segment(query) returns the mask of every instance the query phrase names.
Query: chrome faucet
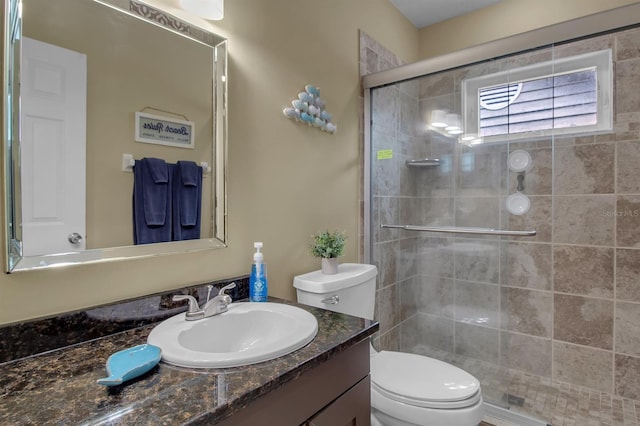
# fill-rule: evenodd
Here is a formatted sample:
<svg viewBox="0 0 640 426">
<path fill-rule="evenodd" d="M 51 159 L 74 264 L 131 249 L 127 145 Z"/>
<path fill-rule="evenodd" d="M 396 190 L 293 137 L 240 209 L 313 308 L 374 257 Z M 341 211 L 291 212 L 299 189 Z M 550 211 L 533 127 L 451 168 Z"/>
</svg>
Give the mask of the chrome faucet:
<svg viewBox="0 0 640 426">
<path fill-rule="evenodd" d="M 223 313 L 228 310 L 228 305 L 232 303 L 232 299 L 225 291 L 236 287 L 236 283 L 232 282 L 231 284 L 227 285 L 220 289 L 217 296 L 209 300 L 209 294 L 207 297 L 207 301 L 204 306 L 200 308 L 197 301 L 193 296 L 187 295 L 176 295 L 172 297 L 174 301 L 188 300 L 188 309 L 185 318 L 188 321 L 198 320 Z"/>
</svg>

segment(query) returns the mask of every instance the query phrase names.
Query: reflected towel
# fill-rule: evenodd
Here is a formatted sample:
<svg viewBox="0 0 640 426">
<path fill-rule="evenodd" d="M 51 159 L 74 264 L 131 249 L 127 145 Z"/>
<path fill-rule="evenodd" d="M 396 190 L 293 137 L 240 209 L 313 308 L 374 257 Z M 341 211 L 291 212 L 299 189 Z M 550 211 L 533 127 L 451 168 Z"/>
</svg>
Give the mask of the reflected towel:
<svg viewBox="0 0 640 426">
<path fill-rule="evenodd" d="M 179 161 L 174 169 L 173 202 L 174 225 L 173 226 L 173 240 L 177 240 L 200 239 L 201 212 L 202 184 L 203 169 L 194 162 L 190 161 Z"/>
<path fill-rule="evenodd" d="M 144 158 L 135 161 L 134 170 L 133 212 L 134 234 L 134 244 L 142 244 L 171 241 L 171 185 L 171 170 L 164 160 L 153 158 Z"/>
<path fill-rule="evenodd" d="M 166 224 L 166 218 L 168 194 L 167 192 L 169 179 L 169 174 L 168 167 L 165 161 L 157 158 L 143 158 L 141 162 L 143 185 L 144 212 L 146 224 L 150 226 L 157 226 Z"/>
</svg>

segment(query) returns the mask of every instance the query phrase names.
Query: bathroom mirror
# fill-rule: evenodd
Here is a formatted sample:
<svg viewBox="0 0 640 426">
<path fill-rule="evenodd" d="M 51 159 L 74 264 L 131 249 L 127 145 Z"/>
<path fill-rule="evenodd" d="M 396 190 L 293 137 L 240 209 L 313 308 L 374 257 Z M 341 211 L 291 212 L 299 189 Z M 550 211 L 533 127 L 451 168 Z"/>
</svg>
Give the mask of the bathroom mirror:
<svg viewBox="0 0 640 426">
<path fill-rule="evenodd" d="M 4 0 L 4 47 L 3 51 L 4 103 L 3 108 L 6 240 L 5 272 L 11 272 L 223 248 L 226 242 L 227 44 L 225 39 L 141 2 L 130 0 Z M 180 161 L 193 161 L 202 166 L 200 239 L 134 245 L 132 203 L 134 177 L 130 162 L 147 157 L 160 158 L 172 165 Z M 176 139 L 169 143 L 161 137 L 141 138 L 135 128 L 145 126 L 144 117 L 155 117 L 167 126 L 189 126 L 189 143 L 183 146 Z"/>
</svg>

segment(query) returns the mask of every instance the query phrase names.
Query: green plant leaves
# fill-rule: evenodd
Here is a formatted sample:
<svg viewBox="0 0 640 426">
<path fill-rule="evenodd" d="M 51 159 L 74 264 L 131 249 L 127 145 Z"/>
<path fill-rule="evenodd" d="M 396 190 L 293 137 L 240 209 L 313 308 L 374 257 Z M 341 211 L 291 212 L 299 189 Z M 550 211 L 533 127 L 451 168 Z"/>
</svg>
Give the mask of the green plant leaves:
<svg viewBox="0 0 640 426">
<path fill-rule="evenodd" d="M 312 256 L 326 258 L 335 258 L 341 256 L 343 253 L 347 237 L 345 232 L 341 231 L 336 231 L 332 232 L 327 230 L 316 233 L 318 234 L 311 235 L 314 241 L 310 247 Z"/>
</svg>

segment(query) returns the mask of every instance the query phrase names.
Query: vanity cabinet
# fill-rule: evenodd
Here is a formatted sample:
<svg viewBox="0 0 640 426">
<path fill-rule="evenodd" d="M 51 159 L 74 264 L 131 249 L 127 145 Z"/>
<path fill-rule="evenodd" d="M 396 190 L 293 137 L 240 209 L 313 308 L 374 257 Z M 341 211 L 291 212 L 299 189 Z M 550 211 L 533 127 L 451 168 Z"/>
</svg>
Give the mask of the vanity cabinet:
<svg viewBox="0 0 640 426">
<path fill-rule="evenodd" d="M 350 389 L 319 412 L 306 422 L 305 421 L 304 426 L 359 426 L 370 425 L 370 378 L 367 376 Z"/>
<path fill-rule="evenodd" d="M 284 426 L 340 426 L 345 425 L 370 426 L 370 357 L 369 340 L 365 339 L 300 375 L 286 384 L 263 396 L 257 398 L 231 417 L 219 423 L 223 426 L 279 425 Z"/>
</svg>

